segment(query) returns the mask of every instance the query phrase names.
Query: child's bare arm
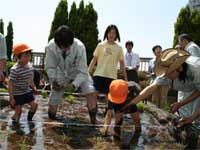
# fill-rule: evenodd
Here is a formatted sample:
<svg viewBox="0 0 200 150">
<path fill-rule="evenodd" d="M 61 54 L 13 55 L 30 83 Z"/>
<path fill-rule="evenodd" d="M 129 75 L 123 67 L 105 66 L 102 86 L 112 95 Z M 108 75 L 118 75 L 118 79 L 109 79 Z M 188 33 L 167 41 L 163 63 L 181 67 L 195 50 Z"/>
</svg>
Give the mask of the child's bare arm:
<svg viewBox="0 0 200 150">
<path fill-rule="evenodd" d="M 8 85 L 9 97 L 9 101 L 10 105 L 14 110 L 15 107 L 15 101 L 13 93 L 13 84 L 10 80 L 8 83 Z"/>
<path fill-rule="evenodd" d="M 32 89 L 33 93 L 37 94 L 38 92 L 33 80 L 33 78 L 32 76 L 30 83 L 30 85 Z"/>
</svg>

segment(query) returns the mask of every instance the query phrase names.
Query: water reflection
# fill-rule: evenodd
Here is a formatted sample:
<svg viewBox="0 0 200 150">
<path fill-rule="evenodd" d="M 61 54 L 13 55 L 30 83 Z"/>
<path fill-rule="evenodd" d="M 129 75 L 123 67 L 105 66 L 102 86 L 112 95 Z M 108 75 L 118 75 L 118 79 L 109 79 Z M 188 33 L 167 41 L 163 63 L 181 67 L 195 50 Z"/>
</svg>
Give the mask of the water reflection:
<svg viewBox="0 0 200 150">
<path fill-rule="evenodd" d="M 84 99 L 80 101 L 75 101 L 73 113 L 70 113 L 72 109 L 72 106 L 66 102 L 62 106 L 60 112 L 57 113 L 63 117 L 63 119 L 54 121 L 48 119 L 47 111 L 48 109 L 48 100 L 39 96 L 35 99 L 38 99 L 39 106 L 37 111 L 33 119 L 33 122 L 29 122 L 26 120 L 29 107 L 23 107 L 23 112 L 19 123 L 16 124 L 10 119 L 14 112 L 9 107 L 5 107 L 1 110 L 0 115 L 0 133 L 2 133 L 4 137 L 1 140 L 1 145 L 0 149 L 31 149 L 35 150 L 46 149 L 57 149 L 61 150 L 70 149 L 131 149 L 141 150 L 144 149 L 149 145 L 156 145 L 166 142 L 168 146 L 173 144 L 167 141 L 166 136 L 167 134 L 164 129 L 160 128 L 160 124 L 148 114 L 143 113 L 141 117 L 142 121 L 142 131 L 141 135 L 135 135 L 133 125 L 131 118 L 124 118 L 124 123 L 122 127 L 121 137 L 117 138 L 110 132 L 107 137 L 103 137 L 100 131 L 100 126 L 94 126 L 90 124 L 90 120 L 88 114 L 86 101 Z M 102 110 L 99 106 L 97 119 L 101 122 L 97 124 L 102 126 L 104 118 L 103 113 L 104 109 L 102 104 Z M 110 125 L 114 124 L 114 119 L 113 121 Z M 111 126 L 111 131 L 114 129 Z M 163 135 L 157 133 L 164 133 Z M 155 126 L 154 128 L 152 124 Z"/>
</svg>

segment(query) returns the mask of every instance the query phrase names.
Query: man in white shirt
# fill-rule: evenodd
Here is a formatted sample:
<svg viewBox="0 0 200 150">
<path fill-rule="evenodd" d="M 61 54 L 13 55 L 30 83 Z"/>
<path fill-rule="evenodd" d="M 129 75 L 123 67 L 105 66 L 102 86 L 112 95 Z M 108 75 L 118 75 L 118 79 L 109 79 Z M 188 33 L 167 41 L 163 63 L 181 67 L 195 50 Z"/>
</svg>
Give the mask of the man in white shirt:
<svg viewBox="0 0 200 150">
<path fill-rule="evenodd" d="M 56 114 L 58 105 L 62 103 L 62 97 L 66 88 L 73 89 L 77 90 L 80 86 L 82 93 L 86 95 L 88 109 L 92 125 L 95 124 L 96 119 L 97 105 L 95 94 L 95 89 L 93 86 L 93 82 L 88 72 L 87 66 L 86 51 L 84 44 L 78 39 L 74 38 L 74 34 L 72 30 L 68 27 L 64 25 L 62 25 L 55 31 L 54 38 L 50 41 L 46 47 L 45 68 L 50 82 L 52 86 L 49 101 L 49 107 L 48 114 L 50 119 L 56 119 Z"/>
<path fill-rule="evenodd" d="M 200 47 L 192 41 L 192 37 L 191 39 L 190 35 L 184 33 L 184 34 L 179 35 L 178 39 L 179 43 L 182 47 L 184 49 L 189 52 L 192 56 L 200 57 Z"/>
<path fill-rule="evenodd" d="M 132 52 L 132 49 L 134 45 L 132 41 L 127 41 L 125 45 L 127 50 L 126 54 L 125 55 L 125 61 L 126 69 L 127 73 L 128 81 L 134 81 L 138 83 L 139 81 L 138 74 L 137 72 L 140 66 L 140 61 L 139 54 L 135 53 Z"/>
</svg>

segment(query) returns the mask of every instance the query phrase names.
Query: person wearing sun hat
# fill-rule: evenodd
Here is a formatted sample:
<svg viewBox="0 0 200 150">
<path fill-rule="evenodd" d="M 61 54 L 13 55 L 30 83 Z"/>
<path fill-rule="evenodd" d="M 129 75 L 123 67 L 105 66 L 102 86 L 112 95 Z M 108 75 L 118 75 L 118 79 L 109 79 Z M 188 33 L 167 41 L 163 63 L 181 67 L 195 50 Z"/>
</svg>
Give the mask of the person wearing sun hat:
<svg viewBox="0 0 200 150">
<path fill-rule="evenodd" d="M 121 126 L 123 121 L 122 114 L 125 113 L 129 113 L 131 116 L 135 125 L 135 134 L 136 134 L 140 133 L 141 129 L 140 120 L 140 116 L 136 105 L 134 105 L 127 109 L 126 111 L 122 112 L 121 109 L 130 100 L 130 96 L 134 96 L 131 99 L 137 95 L 137 93 L 138 95 L 140 90 L 136 83 L 132 85 L 128 84 L 134 81 L 127 82 L 126 81 L 119 79 L 117 79 L 112 81 L 109 87 L 108 100 L 108 108 L 105 119 L 104 127 L 102 133 L 103 131 L 104 136 L 106 136 L 107 135 L 109 126 L 111 122 L 112 114 L 112 110 L 114 110 L 115 114 L 115 118 L 114 135 L 118 137 L 120 136 L 121 130 Z M 129 90 L 133 91 L 132 92 L 131 95 L 129 94 Z"/>
<path fill-rule="evenodd" d="M 159 87 L 159 85 L 172 85 L 172 88 L 178 90 L 178 102 L 172 105 L 172 113 L 179 111 L 179 115 L 184 118 L 180 121 L 179 126 L 183 126 L 186 124 L 192 123 L 197 129 L 200 129 L 200 120 L 199 116 L 200 102 L 200 80 L 199 76 L 200 72 L 200 58 L 198 57 L 191 56 L 190 53 L 184 50 L 176 49 L 171 48 L 163 51 L 155 67 L 155 72 L 157 76 L 155 80 L 152 85 L 147 86 L 143 91 L 128 104 L 122 109 L 125 109 L 132 105 L 137 103 L 141 100 L 146 98 L 156 91 Z M 192 137 L 189 141 L 197 141 L 198 137 L 195 132 L 190 132 L 192 133 Z M 189 142 L 187 146 L 191 146 Z M 194 148 L 193 146 L 189 148 Z"/>
<path fill-rule="evenodd" d="M 141 91 L 140 95 L 135 98 L 128 104 L 124 108 L 128 107 L 129 105 L 138 103 L 140 100 L 144 99 L 148 96 L 149 96 L 155 91 L 156 91 L 159 85 L 171 85 L 173 79 L 173 88 L 179 91 L 187 92 L 191 92 L 192 95 L 194 91 L 195 96 L 191 98 L 189 96 L 187 99 L 191 99 L 196 102 L 200 101 L 198 100 L 196 101 L 197 97 L 199 100 L 200 80 L 199 76 L 200 72 L 200 58 L 192 56 L 190 56 L 190 53 L 184 50 L 175 49 L 171 48 L 173 49 L 168 49 L 163 51 L 155 67 L 155 70 L 157 77 L 152 85 L 147 86 L 143 91 Z M 179 97 L 178 100 L 179 102 L 187 98 L 184 96 L 183 97 Z M 189 116 L 189 114 L 184 114 L 183 112 L 182 116 Z M 195 111 L 190 111 L 190 116 L 193 112 Z M 177 111 L 174 108 L 173 111 Z M 181 114 L 180 109 L 179 112 Z M 194 107 L 189 107 L 192 108 Z"/>
<path fill-rule="evenodd" d="M 164 76 L 175 70 L 175 72 L 180 72 L 179 75 L 178 79 L 174 80 L 173 85 L 173 86 L 177 91 L 178 89 L 178 103 L 174 103 L 172 109 L 173 113 L 179 110 L 179 113 L 181 117 L 187 117 L 192 115 L 196 110 L 199 105 L 200 107 L 200 97 L 198 96 L 200 93 L 200 80 L 199 76 L 200 72 L 199 70 L 200 66 L 200 59 L 197 57 L 191 56 L 188 52 L 183 50 L 179 50 L 179 54 L 176 54 L 176 51 L 168 51 L 162 55 L 163 58 L 157 66 L 155 70 L 158 76 Z M 195 124 L 200 128 L 200 119 L 197 120 Z M 190 94 L 191 96 L 194 92 L 195 97 L 197 97 L 191 100 L 190 99 Z M 172 56 L 170 60 L 167 58 L 171 55 Z M 171 63 L 170 67 L 166 67 L 166 66 Z M 173 63 L 171 62 L 169 61 L 175 61 Z M 171 54 L 169 56 L 168 52 L 169 53 Z"/>
</svg>

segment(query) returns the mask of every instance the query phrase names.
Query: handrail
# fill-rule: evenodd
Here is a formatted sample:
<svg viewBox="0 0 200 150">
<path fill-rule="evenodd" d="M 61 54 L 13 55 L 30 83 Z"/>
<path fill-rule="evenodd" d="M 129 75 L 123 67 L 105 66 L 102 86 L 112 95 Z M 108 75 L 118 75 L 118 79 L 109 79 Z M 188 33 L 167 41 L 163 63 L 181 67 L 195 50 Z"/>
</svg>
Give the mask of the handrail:
<svg viewBox="0 0 200 150">
<path fill-rule="evenodd" d="M 37 70 L 42 71 L 44 70 L 44 63 L 45 53 L 43 52 L 33 52 L 32 55 L 32 61 L 33 65 Z M 153 58 L 147 57 L 140 57 L 140 66 L 139 70 L 142 71 L 147 71 L 148 69 L 148 64 L 150 60 L 151 59 Z"/>
</svg>

